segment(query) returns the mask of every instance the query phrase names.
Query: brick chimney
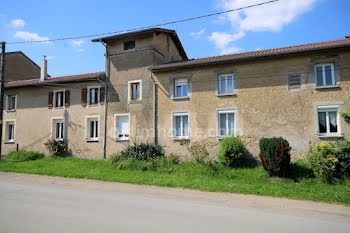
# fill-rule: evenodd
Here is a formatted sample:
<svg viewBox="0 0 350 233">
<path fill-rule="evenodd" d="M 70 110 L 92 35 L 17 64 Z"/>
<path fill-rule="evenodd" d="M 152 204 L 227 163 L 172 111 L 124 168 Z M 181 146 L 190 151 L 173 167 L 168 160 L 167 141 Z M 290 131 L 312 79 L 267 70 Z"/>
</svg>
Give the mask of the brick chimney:
<svg viewBox="0 0 350 233">
<path fill-rule="evenodd" d="M 346 35 L 345 36 L 346 39 L 350 39 L 350 34 Z"/>
<path fill-rule="evenodd" d="M 46 56 L 44 56 L 42 61 L 41 62 L 41 70 L 40 81 L 43 81 L 47 79 L 47 63 Z"/>
</svg>

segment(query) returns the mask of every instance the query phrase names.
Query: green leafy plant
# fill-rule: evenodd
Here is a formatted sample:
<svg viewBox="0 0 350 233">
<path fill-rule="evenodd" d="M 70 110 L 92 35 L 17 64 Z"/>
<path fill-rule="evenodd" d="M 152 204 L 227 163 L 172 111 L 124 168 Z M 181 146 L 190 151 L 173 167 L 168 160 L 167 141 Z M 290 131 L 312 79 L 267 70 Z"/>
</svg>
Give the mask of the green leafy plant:
<svg viewBox="0 0 350 233">
<path fill-rule="evenodd" d="M 67 156 L 68 147 L 66 142 L 64 141 L 49 140 L 44 144 L 52 156 L 64 157 Z"/>
<path fill-rule="evenodd" d="M 278 138 L 275 137 L 271 138 L 262 138 L 259 143 L 260 152 L 259 156 L 263 167 L 269 174 L 270 176 L 274 176 L 285 177 L 287 173 L 290 166 L 290 152 L 291 148 L 289 145 L 288 141 L 280 137 Z"/>
<path fill-rule="evenodd" d="M 181 160 L 179 155 L 173 154 L 175 153 L 169 153 L 171 154 L 166 157 L 174 164 L 179 164 Z"/>
<path fill-rule="evenodd" d="M 179 139 L 179 144 L 182 146 L 186 146 L 190 144 L 190 139 Z"/>
<path fill-rule="evenodd" d="M 336 167 L 340 175 L 350 176 L 350 142 L 345 140 L 344 141 L 338 142 L 338 144 L 336 146 L 336 157 L 337 157 L 339 162 Z"/>
<path fill-rule="evenodd" d="M 34 160 L 40 159 L 44 158 L 44 154 L 40 152 L 34 151 L 30 151 L 21 150 L 17 151 L 13 151 L 9 153 L 6 157 L 6 160 L 9 161 L 20 162 Z"/>
<path fill-rule="evenodd" d="M 349 105 L 348 106 L 348 111 L 346 112 L 341 113 L 342 116 L 347 123 L 350 124 L 350 97 L 349 95 L 348 101 Z"/>
<path fill-rule="evenodd" d="M 230 136 L 231 137 L 226 137 L 221 140 L 220 143 L 219 149 L 217 153 L 218 158 L 220 163 L 226 166 L 231 167 L 238 166 L 241 161 L 244 151 L 245 150 L 243 141 L 239 138 L 238 137 Z"/>
<path fill-rule="evenodd" d="M 209 154 L 205 147 L 205 145 L 201 145 L 197 143 L 193 143 L 188 149 L 190 153 L 192 160 L 193 160 L 199 163 L 206 163 L 209 157 Z"/>
<path fill-rule="evenodd" d="M 164 157 L 164 152 L 163 148 L 159 145 L 154 144 L 150 143 L 144 143 L 136 144 L 128 146 L 125 150 L 124 150 L 120 152 L 120 156 L 125 159 L 128 158 L 140 160 L 152 160 L 159 157 Z"/>
</svg>

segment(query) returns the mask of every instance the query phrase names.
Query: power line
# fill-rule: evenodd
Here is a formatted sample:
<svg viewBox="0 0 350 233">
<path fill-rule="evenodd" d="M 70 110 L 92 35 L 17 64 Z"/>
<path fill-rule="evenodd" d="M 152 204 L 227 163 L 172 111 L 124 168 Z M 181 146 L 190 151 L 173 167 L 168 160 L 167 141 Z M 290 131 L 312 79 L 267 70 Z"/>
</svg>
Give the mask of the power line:
<svg viewBox="0 0 350 233">
<path fill-rule="evenodd" d="M 199 19 L 228 13 L 241 10 L 255 7 L 279 1 L 280 0 L 271 0 L 264 2 L 260 3 L 246 6 L 234 9 L 218 12 L 199 16 L 182 19 L 153 25 L 136 28 L 132 29 L 122 30 L 111 32 L 102 33 L 77 36 L 61 38 L 49 39 L 45 40 L 27 41 L 21 41 L 9 42 L 6 44 L 17 44 L 38 43 L 49 42 L 58 41 L 69 40 L 85 38 L 103 36 L 114 34 L 131 32 L 140 30 L 153 28 L 172 24 L 181 23 L 185 22 Z"/>
</svg>

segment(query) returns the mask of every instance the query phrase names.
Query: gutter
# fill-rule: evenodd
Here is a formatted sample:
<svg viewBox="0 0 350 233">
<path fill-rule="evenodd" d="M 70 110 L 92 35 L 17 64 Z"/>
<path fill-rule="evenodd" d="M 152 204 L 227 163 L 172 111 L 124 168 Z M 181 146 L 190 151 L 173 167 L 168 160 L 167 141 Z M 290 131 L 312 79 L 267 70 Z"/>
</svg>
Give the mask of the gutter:
<svg viewBox="0 0 350 233">
<path fill-rule="evenodd" d="M 150 77 L 153 83 L 153 143 L 157 145 L 158 144 L 158 140 L 157 123 L 157 85 L 152 75 L 152 68 L 149 69 L 150 73 Z"/>
</svg>

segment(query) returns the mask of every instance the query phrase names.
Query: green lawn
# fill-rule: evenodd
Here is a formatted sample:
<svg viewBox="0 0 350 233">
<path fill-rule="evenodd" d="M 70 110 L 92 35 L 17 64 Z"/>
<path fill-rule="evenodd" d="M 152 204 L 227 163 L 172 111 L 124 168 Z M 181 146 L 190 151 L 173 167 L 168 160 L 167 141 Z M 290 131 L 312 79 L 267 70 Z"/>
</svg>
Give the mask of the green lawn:
<svg viewBox="0 0 350 233">
<path fill-rule="evenodd" d="M 181 187 L 209 191 L 241 193 L 263 195 L 320 201 L 350 205 L 350 178 L 332 185 L 324 183 L 319 178 L 307 178 L 308 171 L 304 171 L 302 168 L 294 166 L 293 170 L 292 179 L 282 179 L 280 178 L 270 179 L 265 171 L 260 166 L 252 168 L 240 168 L 232 169 L 216 165 L 214 167 L 188 162 L 176 165 L 172 165 L 170 169 L 162 171 L 145 171 L 125 169 L 121 169 L 114 166 L 103 160 L 95 160 L 72 158 L 62 158 L 49 157 L 39 160 L 23 162 L 14 162 L 3 160 L 0 161 L 0 171 L 39 174 L 75 178 L 81 178 L 139 184 L 143 184 L 172 187 Z"/>
</svg>

